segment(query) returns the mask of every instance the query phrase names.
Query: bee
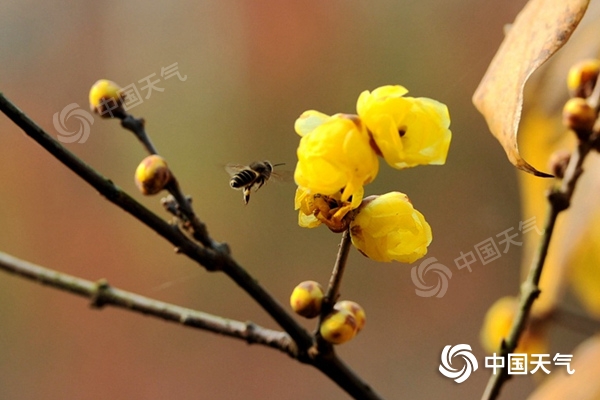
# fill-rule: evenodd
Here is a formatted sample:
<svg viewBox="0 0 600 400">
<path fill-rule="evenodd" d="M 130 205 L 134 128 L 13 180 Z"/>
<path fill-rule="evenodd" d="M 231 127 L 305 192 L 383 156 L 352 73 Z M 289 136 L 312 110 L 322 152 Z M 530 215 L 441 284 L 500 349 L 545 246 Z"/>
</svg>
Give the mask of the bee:
<svg viewBox="0 0 600 400">
<path fill-rule="evenodd" d="M 273 172 L 273 168 L 280 165 L 284 165 L 284 163 L 276 164 L 272 164 L 267 160 L 260 162 L 253 162 L 249 165 L 229 164 L 225 166 L 226 171 L 230 174 L 231 178 L 229 183 L 232 188 L 238 190 L 243 190 L 244 204 L 248 204 L 252 187 L 256 191 L 266 183 L 269 179 L 274 177 L 279 178 L 278 174 Z"/>
</svg>

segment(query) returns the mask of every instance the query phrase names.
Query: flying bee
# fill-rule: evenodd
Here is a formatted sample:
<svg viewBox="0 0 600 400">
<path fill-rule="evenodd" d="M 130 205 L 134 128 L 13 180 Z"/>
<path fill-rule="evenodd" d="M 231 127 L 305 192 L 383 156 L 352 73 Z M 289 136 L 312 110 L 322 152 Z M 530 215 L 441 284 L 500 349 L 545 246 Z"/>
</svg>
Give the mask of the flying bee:
<svg viewBox="0 0 600 400">
<path fill-rule="evenodd" d="M 282 176 L 272 170 L 275 166 L 284 165 L 284 163 L 276 164 L 272 164 L 266 160 L 261 162 L 253 162 L 249 165 L 229 164 L 225 166 L 226 171 L 230 174 L 231 178 L 229 183 L 232 188 L 238 190 L 243 190 L 244 204 L 248 204 L 252 187 L 256 191 L 266 183 L 269 179 L 274 178 L 281 179 Z"/>
</svg>

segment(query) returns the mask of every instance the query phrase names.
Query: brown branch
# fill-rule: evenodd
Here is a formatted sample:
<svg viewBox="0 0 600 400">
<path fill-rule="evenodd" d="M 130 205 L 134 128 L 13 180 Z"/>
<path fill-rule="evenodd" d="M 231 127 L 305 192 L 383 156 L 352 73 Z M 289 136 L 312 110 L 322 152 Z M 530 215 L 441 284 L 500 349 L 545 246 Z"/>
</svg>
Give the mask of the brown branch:
<svg viewBox="0 0 600 400">
<path fill-rule="evenodd" d="M 549 204 L 543 236 L 527 278 L 521 286 L 521 295 L 518 311 L 508 336 L 503 340 L 500 351 L 500 356 L 505 358 L 516 349 L 519 339 L 525 328 L 533 303 L 540 293 L 539 284 L 540 279 L 555 225 L 558 215 L 569 207 L 576 184 L 583 171 L 583 161 L 592 148 L 591 143 L 584 142 L 579 144 L 571 157 L 561 185 L 552 189 L 547 196 Z M 502 386 L 510 377 L 507 365 L 500 372 L 492 375 L 489 380 L 483 395 L 481 399 L 497 399 Z"/>
<path fill-rule="evenodd" d="M 315 333 L 317 350 L 322 354 L 333 353 L 333 346 L 322 338 L 320 331 L 321 325 L 325 317 L 331 313 L 335 304 L 339 297 L 339 291 L 349 252 L 351 245 L 351 241 L 348 227 L 343 233 L 339 246 L 337 255 L 328 285 L 328 287 L 323 298 L 321 310 Z"/>
<path fill-rule="evenodd" d="M 336 259 L 324 299 L 324 303 L 331 308 L 326 312 L 329 313 L 331 309 L 339 297 L 339 291 L 349 252 L 351 245 L 349 228 L 343 232 Z"/>
<path fill-rule="evenodd" d="M 148 153 L 151 155 L 159 154 L 157 150 L 151 141 L 145 130 L 145 120 L 142 118 L 135 118 L 124 110 L 120 113 L 117 113 L 115 116 L 121 119 L 121 124 L 125 129 L 130 130 L 143 145 Z"/>
<path fill-rule="evenodd" d="M 104 177 L 65 148 L 56 140 L 48 134 L 0 92 L 0 110 L 6 115 L 30 137 L 110 201 L 130 214 L 174 245 L 178 250 L 211 271 L 219 270 L 224 272 L 255 300 L 289 335 L 296 344 L 298 360 L 312 365 L 319 369 L 351 396 L 362 399 L 381 399 L 363 380 L 350 369 L 334 354 L 313 357 L 308 353 L 313 341 L 312 336 L 288 314 L 281 304 L 275 299 L 231 257 L 226 246 L 203 247 L 191 240 L 175 226 L 169 224 L 143 206 L 108 179 Z"/>
<path fill-rule="evenodd" d="M 277 349 L 293 357 L 297 356 L 297 348 L 292 339 L 284 332 L 268 329 L 257 325 L 251 322 L 244 322 L 228 319 L 202 312 L 160 301 L 110 286 L 106 280 L 101 280 L 94 282 L 60 272 L 27 262 L 4 253 L 0 251 L 0 269 L 67 292 L 91 299 L 91 305 L 95 308 L 101 308 L 105 306 L 114 306 L 194 328 L 208 331 L 230 337 L 243 340 L 251 344 L 259 344 Z"/>
<path fill-rule="evenodd" d="M 202 223 L 195 213 L 188 198 L 183 193 L 174 175 L 165 188 L 173 196 L 179 207 L 178 211 L 190 225 L 192 237 L 206 247 L 215 250 L 222 252 L 229 253 L 229 247 L 224 243 L 220 243 L 212 239 L 209 234 L 206 225 Z M 122 113 L 118 113 L 116 116 L 121 119 L 121 126 L 132 132 L 143 145 L 148 153 L 152 155 L 159 154 L 156 148 L 152 143 L 145 129 L 145 122 L 143 118 L 136 118 L 123 110 Z"/>
</svg>

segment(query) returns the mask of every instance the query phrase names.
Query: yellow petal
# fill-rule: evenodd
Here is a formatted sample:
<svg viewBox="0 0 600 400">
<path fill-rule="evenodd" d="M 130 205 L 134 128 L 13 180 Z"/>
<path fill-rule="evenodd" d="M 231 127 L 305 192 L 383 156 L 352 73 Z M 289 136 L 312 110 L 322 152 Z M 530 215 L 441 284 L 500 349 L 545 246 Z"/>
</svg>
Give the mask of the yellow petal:
<svg viewBox="0 0 600 400">
<path fill-rule="evenodd" d="M 304 136 L 309 133 L 315 130 L 318 126 L 322 124 L 330 118 L 329 116 L 323 113 L 313 110 L 308 110 L 303 113 L 296 121 L 294 126 L 295 130 L 300 136 Z"/>
</svg>

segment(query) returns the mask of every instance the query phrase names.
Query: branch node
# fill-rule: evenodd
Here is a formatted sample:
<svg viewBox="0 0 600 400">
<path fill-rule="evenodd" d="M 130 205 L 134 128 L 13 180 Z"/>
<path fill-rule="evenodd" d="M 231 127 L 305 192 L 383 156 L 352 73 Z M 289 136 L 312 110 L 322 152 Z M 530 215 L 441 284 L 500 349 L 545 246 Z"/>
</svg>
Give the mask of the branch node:
<svg viewBox="0 0 600 400">
<path fill-rule="evenodd" d="M 219 253 L 223 255 L 229 256 L 231 253 L 231 251 L 229 245 L 225 242 L 221 242 L 217 244 L 215 250 Z"/>
<path fill-rule="evenodd" d="M 91 302 L 90 306 L 93 308 L 97 308 L 99 309 L 103 307 L 106 303 L 106 293 L 110 290 L 110 286 L 108 281 L 104 278 L 98 280 L 95 284 L 95 289 L 91 298 Z"/>
<path fill-rule="evenodd" d="M 556 190 L 552 190 L 548 195 L 548 199 L 558 213 L 559 212 L 568 209 L 570 205 L 570 195 L 566 193 Z"/>
<path fill-rule="evenodd" d="M 185 312 L 185 311 L 181 313 L 179 320 L 180 323 L 184 325 L 187 325 L 188 321 L 190 317 L 190 316 L 189 312 Z"/>
<path fill-rule="evenodd" d="M 256 337 L 255 339 L 256 329 L 256 324 L 251 321 L 246 321 L 245 326 L 245 330 L 244 335 L 248 344 L 252 344 L 256 343 Z"/>
</svg>

